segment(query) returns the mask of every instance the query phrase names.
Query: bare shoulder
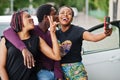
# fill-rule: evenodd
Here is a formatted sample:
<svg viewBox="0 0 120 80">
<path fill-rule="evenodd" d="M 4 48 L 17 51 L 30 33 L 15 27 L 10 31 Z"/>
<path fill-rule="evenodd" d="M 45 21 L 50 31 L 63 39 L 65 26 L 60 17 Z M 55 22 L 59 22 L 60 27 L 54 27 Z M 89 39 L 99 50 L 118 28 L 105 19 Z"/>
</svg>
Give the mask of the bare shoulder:
<svg viewBox="0 0 120 80">
<path fill-rule="evenodd" d="M 0 41 L 0 44 L 5 43 L 5 41 L 6 41 L 4 37 L 2 37 Z"/>
</svg>

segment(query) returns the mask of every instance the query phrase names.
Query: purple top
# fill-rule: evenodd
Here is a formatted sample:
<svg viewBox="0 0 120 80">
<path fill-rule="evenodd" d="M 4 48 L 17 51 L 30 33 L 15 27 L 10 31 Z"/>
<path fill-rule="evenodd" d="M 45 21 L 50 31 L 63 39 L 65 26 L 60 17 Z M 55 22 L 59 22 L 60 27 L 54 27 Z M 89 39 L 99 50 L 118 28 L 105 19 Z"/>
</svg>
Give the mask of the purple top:
<svg viewBox="0 0 120 80">
<path fill-rule="evenodd" d="M 46 69 L 50 70 L 54 70 L 54 72 L 57 78 L 61 78 L 62 80 L 62 76 L 63 77 L 61 68 L 60 61 L 55 61 L 47 57 L 42 53 L 41 54 L 40 59 L 37 59 L 41 61 L 39 61 L 40 63 L 40 67 Z M 9 28 L 8 30 L 4 31 L 4 36 L 8 39 L 9 39 L 10 42 L 16 46 L 16 49 L 17 47 L 20 51 L 21 50 L 26 47 L 25 45 L 20 39 L 17 35 L 13 30 L 14 29 Z M 50 36 L 50 32 L 49 31 L 45 32 L 44 32 L 37 26 L 35 26 L 35 30 L 34 28 L 33 33 L 43 38 L 50 47 L 52 47 L 51 37 Z"/>
</svg>

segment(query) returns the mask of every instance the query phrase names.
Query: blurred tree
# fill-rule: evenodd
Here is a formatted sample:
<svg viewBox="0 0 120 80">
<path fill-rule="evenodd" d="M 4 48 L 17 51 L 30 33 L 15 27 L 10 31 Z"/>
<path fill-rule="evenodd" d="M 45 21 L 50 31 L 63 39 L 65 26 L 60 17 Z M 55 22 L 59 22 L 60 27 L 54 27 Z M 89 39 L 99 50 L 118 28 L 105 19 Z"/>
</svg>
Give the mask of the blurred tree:
<svg viewBox="0 0 120 80">
<path fill-rule="evenodd" d="M 9 0 L 0 0 L 0 15 L 4 14 L 5 9 L 8 7 L 9 7 Z"/>
<path fill-rule="evenodd" d="M 94 5 L 94 1 L 96 0 L 89 0 L 89 8 L 90 10 L 94 10 L 98 8 Z"/>
<path fill-rule="evenodd" d="M 31 5 L 32 4 L 34 8 L 36 8 L 41 5 L 49 2 L 53 2 L 58 9 L 60 6 L 64 6 L 65 5 L 75 7 L 80 11 L 82 11 L 85 7 L 85 0 L 32 0 L 32 1 Z M 92 9 L 100 9 L 106 12 L 108 12 L 108 4 L 109 0 L 89 0 L 89 6 L 90 4 L 89 8 Z M 30 3 L 29 0 L 14 0 L 14 11 L 15 11 L 22 8 L 28 8 L 30 4 Z M 5 8 L 11 7 L 10 6 L 10 0 L 0 0 L 0 15 L 3 14 L 4 14 Z"/>
<path fill-rule="evenodd" d="M 100 9 L 106 12 L 107 14 L 108 12 L 109 4 L 109 0 L 95 0 L 95 6 Z"/>
<path fill-rule="evenodd" d="M 85 0 L 73 0 L 75 1 L 71 0 L 67 0 L 69 1 L 65 4 L 72 6 L 72 7 L 76 7 L 79 11 L 82 11 L 85 6 Z"/>
<path fill-rule="evenodd" d="M 89 0 L 89 6 L 91 10 L 94 10 L 99 9 L 103 11 L 107 14 L 108 12 L 109 4 L 109 0 Z"/>
<path fill-rule="evenodd" d="M 56 7 L 59 8 L 60 6 L 64 6 L 65 5 L 75 7 L 80 11 L 82 10 L 85 4 L 85 0 L 34 0 L 33 3 L 34 6 L 37 7 L 42 4 L 49 2 L 54 2 Z"/>
<path fill-rule="evenodd" d="M 53 2 L 58 9 L 60 6 L 64 6 L 65 5 L 75 7 L 80 11 L 82 10 L 85 4 L 85 0 L 32 0 L 32 3 L 31 3 L 34 7 L 35 8 L 36 8 L 41 5 L 49 2 Z M 14 3 L 13 10 L 16 11 L 19 9 L 26 8 L 28 8 L 30 3 L 29 0 L 14 0 Z M 4 14 L 5 8 L 9 8 L 8 7 L 10 8 L 10 0 L 0 0 L 0 9 L 1 13 L 0 14 Z"/>
<path fill-rule="evenodd" d="M 14 0 L 14 11 L 15 11 L 19 10 L 17 9 L 28 8 L 30 3 L 29 4 L 29 0 Z"/>
<path fill-rule="evenodd" d="M 109 15 L 108 14 L 109 4 L 109 0 L 89 0 L 89 15 L 90 15 L 99 19 L 103 20 L 105 16 Z M 97 13 L 97 14 L 96 15 L 96 13 Z"/>
</svg>

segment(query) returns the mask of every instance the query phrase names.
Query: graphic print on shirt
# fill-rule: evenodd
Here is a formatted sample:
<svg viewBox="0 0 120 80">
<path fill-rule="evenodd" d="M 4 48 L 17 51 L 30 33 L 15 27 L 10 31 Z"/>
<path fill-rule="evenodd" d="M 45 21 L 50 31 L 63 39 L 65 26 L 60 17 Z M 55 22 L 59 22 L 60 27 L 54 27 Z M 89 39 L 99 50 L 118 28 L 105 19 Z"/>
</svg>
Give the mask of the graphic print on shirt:
<svg viewBox="0 0 120 80">
<path fill-rule="evenodd" d="M 60 44 L 59 42 L 61 54 L 62 57 L 66 55 L 70 50 L 72 45 L 72 42 L 69 40 L 66 40 Z"/>
</svg>

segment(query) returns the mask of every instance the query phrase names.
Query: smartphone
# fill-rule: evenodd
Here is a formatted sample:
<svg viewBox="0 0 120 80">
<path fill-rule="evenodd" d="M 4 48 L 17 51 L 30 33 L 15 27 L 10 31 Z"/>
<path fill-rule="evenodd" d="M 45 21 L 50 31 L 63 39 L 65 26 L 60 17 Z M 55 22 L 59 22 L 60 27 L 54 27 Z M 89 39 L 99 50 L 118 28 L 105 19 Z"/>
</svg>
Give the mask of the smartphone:
<svg viewBox="0 0 120 80">
<path fill-rule="evenodd" d="M 110 29 L 109 24 L 110 26 L 110 18 L 111 17 L 107 16 L 105 17 L 104 18 L 104 25 L 105 29 Z"/>
</svg>

